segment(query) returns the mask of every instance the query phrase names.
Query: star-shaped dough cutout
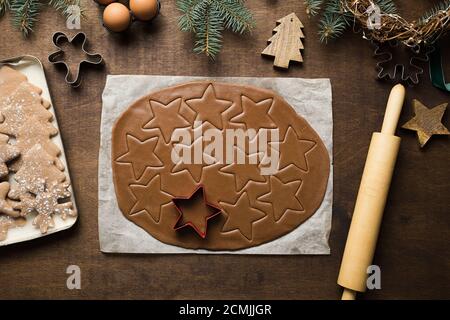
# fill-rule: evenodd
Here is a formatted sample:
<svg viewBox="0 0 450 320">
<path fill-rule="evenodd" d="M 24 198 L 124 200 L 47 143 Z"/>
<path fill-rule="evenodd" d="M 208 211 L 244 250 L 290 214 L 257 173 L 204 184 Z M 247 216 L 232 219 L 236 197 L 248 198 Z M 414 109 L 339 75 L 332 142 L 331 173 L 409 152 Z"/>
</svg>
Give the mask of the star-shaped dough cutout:
<svg viewBox="0 0 450 320">
<path fill-rule="evenodd" d="M 215 163 L 216 163 L 216 159 L 209 155 L 203 152 L 197 152 L 197 150 L 203 150 L 203 138 L 199 138 L 188 146 L 180 143 L 176 145 L 176 149 L 177 148 L 181 157 L 180 161 L 173 167 L 172 172 L 175 173 L 186 170 L 190 175 L 197 184 L 202 176 L 203 168 Z M 186 158 L 187 162 L 183 160 L 183 155 L 187 154 L 191 155 Z M 203 162 L 206 158 L 207 163 Z"/>
<path fill-rule="evenodd" d="M 269 111 L 273 103 L 273 99 L 271 98 L 256 102 L 243 95 L 241 99 L 243 112 L 233 117 L 230 121 L 237 123 L 243 123 L 246 127 L 246 129 L 254 129 L 258 131 L 262 128 L 272 129 L 277 127 L 273 120 L 269 115 Z"/>
<path fill-rule="evenodd" d="M 286 133 L 284 140 L 281 142 L 270 142 L 272 148 L 271 152 L 277 152 L 279 155 L 279 165 L 278 169 L 281 170 L 290 165 L 293 165 L 302 170 L 306 172 L 309 170 L 308 162 L 306 157 L 307 153 L 311 151 L 316 146 L 316 142 L 302 139 L 298 139 L 297 135 L 292 127 L 289 127 Z M 266 154 L 261 162 L 264 165 L 268 160 Z"/>
<path fill-rule="evenodd" d="M 448 103 L 441 104 L 431 109 L 428 108 L 418 100 L 414 99 L 413 102 L 413 106 L 415 117 L 403 125 L 402 128 L 414 131 L 416 130 L 419 141 L 421 147 L 424 147 L 425 145 L 433 135 L 450 135 L 449 131 L 442 123 L 442 118 L 445 111 L 447 107 Z"/>
<path fill-rule="evenodd" d="M 143 185 L 135 184 L 130 185 L 130 189 L 137 200 L 136 202 L 130 211 L 130 215 L 140 212 L 144 210 L 152 217 L 154 221 L 158 223 L 160 219 L 161 213 L 161 207 L 171 202 L 173 197 L 168 193 L 161 189 L 161 176 L 158 174 L 149 181 L 147 185 Z"/>
<path fill-rule="evenodd" d="M 210 84 L 205 91 L 201 98 L 191 99 L 186 101 L 186 104 L 197 113 L 196 120 L 199 120 L 203 122 L 208 122 L 214 126 L 219 129 L 223 129 L 223 124 L 222 113 L 226 111 L 233 103 L 232 101 L 225 100 L 217 98 L 212 84 Z"/>
<path fill-rule="evenodd" d="M 190 196 L 173 198 L 172 200 L 176 207 L 179 213 L 177 221 L 174 227 L 175 230 L 179 230 L 189 226 L 203 239 L 206 238 L 208 221 L 219 214 L 223 210 L 207 201 L 206 194 L 203 186 L 199 185 Z"/>
<path fill-rule="evenodd" d="M 171 139 L 172 134 L 175 129 L 189 127 L 191 124 L 179 113 L 180 111 L 182 99 L 178 98 L 169 103 L 170 104 L 165 105 L 159 102 L 152 100 L 148 101 L 153 114 L 153 118 L 143 126 L 144 129 L 159 129 L 163 137 L 165 142 L 168 143 Z"/>
<path fill-rule="evenodd" d="M 235 179 L 236 187 L 236 191 L 240 191 L 247 186 L 250 181 L 259 182 L 266 182 L 266 178 L 261 175 L 261 171 L 258 165 L 259 153 L 255 153 L 249 155 L 239 148 L 235 146 L 234 148 L 235 152 L 234 162 L 220 169 L 220 171 L 225 173 L 234 175 Z"/>
<path fill-rule="evenodd" d="M 288 183 L 284 183 L 279 179 L 275 176 L 270 176 L 270 191 L 267 193 L 257 198 L 257 200 L 271 204 L 274 221 L 277 222 L 283 217 L 287 210 L 300 211 L 305 211 L 303 206 L 297 197 L 297 194 L 301 186 L 301 181 L 293 181 Z"/>
<path fill-rule="evenodd" d="M 240 196 L 236 203 L 232 203 L 220 202 L 221 207 L 222 206 L 224 214 L 227 216 L 227 220 L 223 226 L 222 231 L 225 232 L 237 230 L 246 238 L 250 241 L 253 237 L 253 223 L 265 217 L 267 215 L 260 210 L 252 207 L 248 196 L 247 192 L 243 192 Z"/>
<path fill-rule="evenodd" d="M 116 162 L 121 163 L 131 163 L 133 168 L 134 174 L 137 181 L 142 175 L 147 167 L 159 167 L 163 165 L 161 161 L 156 155 L 154 151 L 156 146 L 158 142 L 158 137 L 153 137 L 143 141 L 140 140 L 128 133 L 126 136 L 128 151 L 120 157 L 116 159 Z"/>
</svg>

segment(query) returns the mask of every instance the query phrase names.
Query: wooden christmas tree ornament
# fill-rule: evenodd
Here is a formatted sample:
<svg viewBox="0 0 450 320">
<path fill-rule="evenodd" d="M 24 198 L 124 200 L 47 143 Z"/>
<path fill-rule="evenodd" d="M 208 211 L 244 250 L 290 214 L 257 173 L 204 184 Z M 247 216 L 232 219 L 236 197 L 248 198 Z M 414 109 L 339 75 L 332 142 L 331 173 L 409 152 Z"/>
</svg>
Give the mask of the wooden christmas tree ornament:
<svg viewBox="0 0 450 320">
<path fill-rule="evenodd" d="M 300 51 L 304 47 L 301 39 L 305 38 L 305 37 L 301 29 L 305 27 L 294 12 L 276 21 L 277 25 L 275 29 L 273 29 L 274 34 L 268 41 L 269 44 L 262 53 L 263 56 L 268 56 L 275 57 L 274 62 L 274 66 L 285 69 L 289 68 L 290 61 L 303 62 L 303 58 Z"/>
<path fill-rule="evenodd" d="M 446 103 L 437 106 L 431 109 L 428 108 L 423 104 L 419 101 L 415 99 L 413 102 L 413 106 L 415 117 L 403 125 L 402 128 L 410 130 L 416 131 L 419 141 L 421 147 L 424 147 L 427 142 L 434 135 L 450 135 L 449 131 L 441 122 L 444 113 L 446 109 L 448 104 Z"/>
</svg>

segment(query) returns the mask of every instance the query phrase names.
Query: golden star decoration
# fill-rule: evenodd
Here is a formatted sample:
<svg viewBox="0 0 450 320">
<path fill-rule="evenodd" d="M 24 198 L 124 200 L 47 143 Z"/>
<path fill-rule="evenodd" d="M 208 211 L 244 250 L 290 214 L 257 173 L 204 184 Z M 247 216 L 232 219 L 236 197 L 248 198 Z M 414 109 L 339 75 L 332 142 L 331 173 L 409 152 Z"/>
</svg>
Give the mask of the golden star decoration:
<svg viewBox="0 0 450 320">
<path fill-rule="evenodd" d="M 427 107 L 418 100 L 414 99 L 413 102 L 413 107 L 415 116 L 401 127 L 408 130 L 416 131 L 419 141 L 421 147 L 422 149 L 425 145 L 433 135 L 450 135 L 449 130 L 443 125 L 441 121 L 444 113 L 447 107 L 448 103 L 441 104 L 431 109 Z"/>
</svg>

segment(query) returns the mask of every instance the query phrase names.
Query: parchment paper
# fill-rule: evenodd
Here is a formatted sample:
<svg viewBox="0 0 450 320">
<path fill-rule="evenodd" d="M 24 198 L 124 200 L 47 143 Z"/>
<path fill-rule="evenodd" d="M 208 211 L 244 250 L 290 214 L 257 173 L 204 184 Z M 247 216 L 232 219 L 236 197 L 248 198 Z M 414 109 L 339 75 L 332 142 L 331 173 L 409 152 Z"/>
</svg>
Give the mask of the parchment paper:
<svg viewBox="0 0 450 320">
<path fill-rule="evenodd" d="M 288 234 L 268 243 L 247 249 L 234 251 L 215 251 L 186 249 L 162 243 L 123 216 L 118 206 L 113 185 L 111 161 L 111 142 L 112 126 L 123 111 L 139 98 L 159 89 L 185 82 L 200 80 L 210 80 L 224 82 L 248 84 L 273 90 L 281 95 L 303 117 L 307 120 L 323 140 L 332 160 L 332 102 L 331 85 L 329 79 L 270 78 L 230 77 L 149 76 L 120 75 L 114 76 L 109 75 L 107 79 L 103 95 L 103 105 L 101 123 L 101 139 L 99 157 L 99 175 L 98 179 L 99 191 L 99 228 L 100 248 L 102 252 L 127 253 L 210 253 L 251 254 L 330 254 L 330 249 L 328 243 L 332 213 L 333 175 L 332 164 L 325 198 L 320 207 L 312 217 Z"/>
</svg>

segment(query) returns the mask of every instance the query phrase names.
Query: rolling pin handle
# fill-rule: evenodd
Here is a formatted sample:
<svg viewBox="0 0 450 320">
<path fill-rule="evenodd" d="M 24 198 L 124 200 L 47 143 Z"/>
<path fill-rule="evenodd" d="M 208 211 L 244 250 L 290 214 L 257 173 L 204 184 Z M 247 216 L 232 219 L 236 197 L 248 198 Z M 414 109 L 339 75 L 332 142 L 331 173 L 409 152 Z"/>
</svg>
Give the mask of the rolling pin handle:
<svg viewBox="0 0 450 320">
<path fill-rule="evenodd" d="M 395 133 L 404 101 L 405 97 L 405 87 L 400 84 L 396 84 L 391 91 L 388 101 L 382 127 L 381 132 L 386 134 L 395 135 Z"/>
<path fill-rule="evenodd" d="M 356 296 L 356 292 L 350 289 L 346 288 L 344 288 L 341 300 L 355 300 Z"/>
</svg>

